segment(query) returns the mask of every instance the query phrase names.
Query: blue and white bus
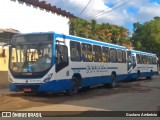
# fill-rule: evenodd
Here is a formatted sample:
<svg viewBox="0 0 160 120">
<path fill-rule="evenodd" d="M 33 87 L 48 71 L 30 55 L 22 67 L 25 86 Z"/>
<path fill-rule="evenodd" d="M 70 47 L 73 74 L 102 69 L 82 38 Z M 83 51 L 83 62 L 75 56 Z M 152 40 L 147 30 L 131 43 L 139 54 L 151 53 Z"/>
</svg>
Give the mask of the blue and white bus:
<svg viewBox="0 0 160 120">
<path fill-rule="evenodd" d="M 93 40 L 74 36 L 68 35 L 59 34 L 52 32 L 46 33 L 39 33 L 25 34 L 15 35 L 11 41 L 10 46 L 9 69 L 8 76 L 10 84 L 10 90 L 13 91 L 36 92 L 48 92 L 67 91 L 68 94 L 73 95 L 77 94 L 79 88 L 87 87 L 96 85 L 101 84 L 108 84 L 112 87 L 114 87 L 116 82 L 126 79 L 128 70 L 127 67 L 127 63 L 126 48 L 122 46 L 107 43 Z"/>
<path fill-rule="evenodd" d="M 146 77 L 146 79 L 151 79 L 152 76 L 156 74 L 158 74 L 157 61 L 157 59 L 156 54 L 149 53 L 140 51 L 132 50 L 127 50 L 128 66 L 128 79 L 134 79 L 138 80 L 140 76 L 141 77 Z"/>
</svg>

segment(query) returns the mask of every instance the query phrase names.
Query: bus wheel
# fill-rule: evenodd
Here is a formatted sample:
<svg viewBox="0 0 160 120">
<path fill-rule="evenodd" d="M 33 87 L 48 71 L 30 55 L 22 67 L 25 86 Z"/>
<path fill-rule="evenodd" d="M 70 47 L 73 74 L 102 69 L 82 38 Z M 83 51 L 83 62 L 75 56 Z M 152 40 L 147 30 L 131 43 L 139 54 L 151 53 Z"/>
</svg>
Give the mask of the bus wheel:
<svg viewBox="0 0 160 120">
<path fill-rule="evenodd" d="M 90 86 L 86 86 L 88 87 L 84 87 L 83 86 L 82 91 L 86 91 L 90 90 Z"/>
<path fill-rule="evenodd" d="M 151 79 L 152 77 L 151 76 L 147 76 L 146 79 Z"/>
<path fill-rule="evenodd" d="M 72 82 L 71 85 L 72 83 L 71 88 L 70 90 L 67 90 L 67 94 L 71 96 L 73 96 L 77 95 L 79 88 L 78 79 L 74 77 L 73 77 L 71 81 Z"/>
<path fill-rule="evenodd" d="M 110 88 L 112 88 L 116 87 L 116 78 L 115 74 L 112 74 L 111 77 L 111 83 L 109 85 Z"/>
<path fill-rule="evenodd" d="M 146 79 L 152 79 L 153 72 L 152 69 L 150 73 L 151 75 L 146 77 Z"/>
</svg>

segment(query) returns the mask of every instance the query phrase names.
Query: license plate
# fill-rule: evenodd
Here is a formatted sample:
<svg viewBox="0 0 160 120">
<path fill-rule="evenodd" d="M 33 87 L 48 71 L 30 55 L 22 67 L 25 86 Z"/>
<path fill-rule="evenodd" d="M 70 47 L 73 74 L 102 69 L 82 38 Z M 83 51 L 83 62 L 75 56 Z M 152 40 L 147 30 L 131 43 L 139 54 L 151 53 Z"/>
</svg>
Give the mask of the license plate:
<svg viewBox="0 0 160 120">
<path fill-rule="evenodd" d="M 23 91 L 26 92 L 31 92 L 31 88 L 24 88 Z"/>
</svg>

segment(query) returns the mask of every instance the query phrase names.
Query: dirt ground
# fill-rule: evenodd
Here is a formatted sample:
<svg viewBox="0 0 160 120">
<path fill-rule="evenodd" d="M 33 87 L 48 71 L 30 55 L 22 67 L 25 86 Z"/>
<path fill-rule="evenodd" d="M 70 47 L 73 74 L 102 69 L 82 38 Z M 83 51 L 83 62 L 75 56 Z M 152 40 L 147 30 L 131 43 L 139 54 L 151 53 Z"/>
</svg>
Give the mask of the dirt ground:
<svg viewBox="0 0 160 120">
<path fill-rule="evenodd" d="M 54 105 L 52 104 L 57 104 L 62 103 L 62 102 L 70 99 L 70 97 L 63 94 L 42 94 L 44 95 L 34 94 L 18 93 L 14 93 L 10 94 L 4 94 L 0 95 L 0 111 L 9 111 L 7 110 L 11 111 L 23 109 L 31 107 L 42 106 L 48 105 L 50 104 Z"/>
<path fill-rule="evenodd" d="M 109 97 L 112 95 L 127 93 L 141 93 L 152 90 L 150 88 L 142 84 L 147 84 L 152 83 L 148 80 L 141 80 L 143 81 L 139 81 L 129 82 L 119 83 L 117 87 L 113 89 L 110 89 L 103 86 L 94 87 L 88 90 L 80 90 L 80 91 L 77 96 L 67 96 L 67 95 L 63 93 L 37 94 L 28 94 L 21 92 L 23 93 L 19 93 L 1 94 L 0 97 L 0 111 L 12 111 L 24 109 L 32 107 L 36 107 L 49 105 L 60 104 L 70 101 L 70 102 L 74 101 L 83 100 L 88 100 L 92 98 L 100 99 L 99 98 L 99 97 L 104 96 Z"/>
</svg>

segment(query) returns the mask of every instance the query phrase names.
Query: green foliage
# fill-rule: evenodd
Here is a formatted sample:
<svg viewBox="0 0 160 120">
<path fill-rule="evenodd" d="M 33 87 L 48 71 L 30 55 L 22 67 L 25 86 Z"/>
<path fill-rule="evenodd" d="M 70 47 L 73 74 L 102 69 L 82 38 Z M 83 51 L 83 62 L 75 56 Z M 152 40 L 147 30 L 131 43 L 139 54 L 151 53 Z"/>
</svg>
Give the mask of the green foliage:
<svg viewBox="0 0 160 120">
<path fill-rule="evenodd" d="M 156 17 L 152 20 L 144 23 L 145 24 L 141 24 L 138 22 L 133 24 L 134 28 L 134 31 L 132 39 L 133 41 L 133 45 L 135 49 L 141 50 L 149 52 L 158 53 L 160 52 L 160 17 Z"/>
<path fill-rule="evenodd" d="M 127 38 L 128 34 L 129 34 L 128 29 L 114 25 L 108 24 L 110 23 L 96 24 L 98 23 L 94 20 L 91 20 L 91 22 L 89 22 L 79 18 L 73 18 L 71 19 L 70 28 L 70 34 L 82 37 L 93 39 L 105 42 L 112 43 L 116 44 L 123 45 L 126 43 L 128 46 L 131 43 L 129 38 Z"/>
</svg>

